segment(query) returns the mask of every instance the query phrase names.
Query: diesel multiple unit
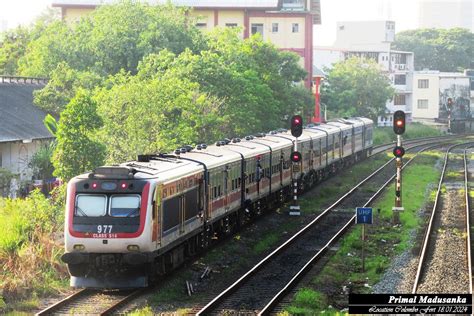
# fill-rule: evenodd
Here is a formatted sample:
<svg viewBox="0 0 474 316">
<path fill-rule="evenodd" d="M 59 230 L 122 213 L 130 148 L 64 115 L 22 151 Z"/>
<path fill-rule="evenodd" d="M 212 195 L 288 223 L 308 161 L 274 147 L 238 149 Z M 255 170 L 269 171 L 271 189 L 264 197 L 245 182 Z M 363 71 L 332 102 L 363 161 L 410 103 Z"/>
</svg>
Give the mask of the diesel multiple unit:
<svg viewBox="0 0 474 316">
<path fill-rule="evenodd" d="M 298 150 L 303 155 L 298 165 L 290 161 L 295 139 L 288 131 L 284 130 L 237 139 L 219 141 L 214 145 L 185 146 L 170 154 L 142 155 L 136 160 L 115 166 L 106 166 L 98 168 L 93 172 L 75 177 L 68 183 L 66 208 L 65 241 L 66 252 L 61 258 L 68 266 L 71 276 L 71 285 L 77 287 L 144 287 L 152 280 L 181 264 L 183 260 L 209 245 L 211 240 L 228 233 L 265 209 L 281 203 L 292 193 L 291 186 L 293 179 L 297 179 L 300 189 L 308 187 L 341 168 L 371 154 L 373 122 L 365 118 L 350 118 L 306 127 L 298 140 Z"/>
</svg>

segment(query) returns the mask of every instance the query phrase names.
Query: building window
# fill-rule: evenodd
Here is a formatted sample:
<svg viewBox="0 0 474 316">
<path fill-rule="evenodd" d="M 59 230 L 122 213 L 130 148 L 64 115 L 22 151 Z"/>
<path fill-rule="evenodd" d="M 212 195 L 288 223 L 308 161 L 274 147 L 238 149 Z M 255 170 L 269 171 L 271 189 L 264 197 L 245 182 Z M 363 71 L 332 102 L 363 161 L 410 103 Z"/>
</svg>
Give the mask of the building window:
<svg viewBox="0 0 474 316">
<path fill-rule="evenodd" d="M 207 23 L 196 23 L 196 27 L 199 28 L 207 28 Z"/>
<path fill-rule="evenodd" d="M 426 89 L 429 88 L 429 80 L 427 79 L 419 79 L 418 82 L 418 88 L 422 89 Z"/>
<path fill-rule="evenodd" d="M 396 94 L 394 98 L 394 105 L 406 105 L 405 96 L 404 94 Z"/>
<path fill-rule="evenodd" d="M 426 99 L 418 99 L 417 102 L 417 108 L 420 109 L 428 109 L 428 100 Z"/>
<path fill-rule="evenodd" d="M 236 27 L 239 25 L 236 23 L 226 23 L 225 26 L 228 27 Z"/>
<path fill-rule="evenodd" d="M 251 27 L 251 31 L 252 35 L 258 33 L 260 33 L 263 37 L 263 24 L 252 24 Z"/>
<path fill-rule="evenodd" d="M 294 33 L 298 33 L 299 31 L 299 24 L 297 23 L 293 23 L 292 26 L 292 32 Z"/>
<path fill-rule="evenodd" d="M 406 75 L 395 75 L 394 82 L 395 85 L 406 85 Z"/>
<path fill-rule="evenodd" d="M 279 26 L 278 23 L 272 23 L 272 31 L 273 33 L 277 33 L 278 31 Z"/>
</svg>

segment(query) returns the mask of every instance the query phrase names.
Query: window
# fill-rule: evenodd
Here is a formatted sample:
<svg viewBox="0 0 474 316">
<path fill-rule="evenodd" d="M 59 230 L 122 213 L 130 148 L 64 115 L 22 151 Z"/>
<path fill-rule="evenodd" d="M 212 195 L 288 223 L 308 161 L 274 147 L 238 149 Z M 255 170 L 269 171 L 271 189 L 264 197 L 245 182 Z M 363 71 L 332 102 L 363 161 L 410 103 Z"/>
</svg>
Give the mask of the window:
<svg viewBox="0 0 474 316">
<path fill-rule="evenodd" d="M 429 80 L 427 79 L 419 79 L 418 82 L 418 88 L 422 89 L 426 89 L 429 88 Z"/>
<path fill-rule="evenodd" d="M 394 98 L 394 105 L 406 105 L 405 96 L 404 94 L 396 94 Z"/>
<path fill-rule="evenodd" d="M 110 215 L 116 217 L 135 217 L 139 216 L 140 200 L 140 196 L 136 195 L 115 195 L 111 197 L 110 210 Z"/>
<path fill-rule="evenodd" d="M 418 99 L 417 104 L 417 108 L 420 109 L 428 109 L 429 106 L 428 101 L 427 99 Z"/>
<path fill-rule="evenodd" d="M 196 23 L 196 27 L 199 28 L 207 28 L 207 23 Z"/>
<path fill-rule="evenodd" d="M 84 217 L 95 217 L 104 216 L 106 213 L 106 195 L 91 195 L 79 194 L 76 199 L 75 216 Z"/>
<path fill-rule="evenodd" d="M 405 85 L 406 83 L 406 75 L 395 75 L 394 82 L 395 85 Z"/>
<path fill-rule="evenodd" d="M 252 35 L 258 33 L 260 33 L 263 37 L 263 24 L 252 24 L 251 27 L 251 31 Z"/>
<path fill-rule="evenodd" d="M 298 33 L 299 31 L 299 24 L 297 23 L 293 23 L 292 26 L 292 32 L 294 33 Z"/>
<path fill-rule="evenodd" d="M 239 25 L 236 23 L 226 23 L 225 26 L 228 27 L 236 27 Z"/>
<path fill-rule="evenodd" d="M 272 31 L 273 33 L 277 33 L 278 31 L 278 27 L 279 27 L 278 23 L 272 23 Z"/>
</svg>

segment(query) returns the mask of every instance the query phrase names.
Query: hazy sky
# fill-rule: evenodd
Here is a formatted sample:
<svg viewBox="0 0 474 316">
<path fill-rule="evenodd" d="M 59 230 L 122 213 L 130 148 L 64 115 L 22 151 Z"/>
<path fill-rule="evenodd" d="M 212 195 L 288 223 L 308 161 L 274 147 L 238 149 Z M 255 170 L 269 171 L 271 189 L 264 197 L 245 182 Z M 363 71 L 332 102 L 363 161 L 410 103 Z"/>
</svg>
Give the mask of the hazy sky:
<svg viewBox="0 0 474 316">
<path fill-rule="evenodd" d="M 322 25 L 314 27 L 315 32 L 314 45 L 330 45 L 335 39 L 336 21 L 359 20 L 373 20 L 390 19 L 396 21 L 396 31 L 415 28 L 417 27 L 418 10 L 418 2 L 421 0 L 321 0 Z M 43 12 L 47 6 L 51 4 L 52 0 L 0 0 L 0 29 L 2 29 L 6 23 L 9 29 L 20 24 L 28 24 L 37 16 Z"/>
</svg>

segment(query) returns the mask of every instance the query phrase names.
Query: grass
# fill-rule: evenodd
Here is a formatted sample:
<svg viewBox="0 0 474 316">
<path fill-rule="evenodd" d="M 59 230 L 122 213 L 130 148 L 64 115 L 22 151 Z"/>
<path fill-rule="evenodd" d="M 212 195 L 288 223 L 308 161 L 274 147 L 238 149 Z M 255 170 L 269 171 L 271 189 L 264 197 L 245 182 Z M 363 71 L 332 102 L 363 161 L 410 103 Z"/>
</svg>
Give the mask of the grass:
<svg viewBox="0 0 474 316">
<path fill-rule="evenodd" d="M 391 225 L 392 213 L 391 209 L 394 203 L 394 188 L 392 184 L 373 206 L 374 212 L 374 225 L 368 225 L 367 239 L 365 243 L 365 271 L 361 272 L 362 263 L 360 255 L 362 247 L 361 232 L 361 225 L 356 225 L 340 242 L 339 249 L 329 260 L 319 275 L 310 284 L 311 290 L 315 292 L 315 297 L 324 297 L 328 299 L 327 303 L 309 306 L 301 303 L 298 296 L 302 290 L 304 294 L 308 289 L 300 290 L 287 310 L 290 314 L 300 308 L 305 309 L 303 314 L 314 315 L 328 310 L 328 304 L 331 304 L 331 296 L 337 296 L 339 292 L 329 294 L 320 290 L 325 288 L 330 284 L 339 290 L 350 282 L 354 285 L 353 293 L 370 293 L 370 286 L 378 282 L 385 271 L 389 266 L 392 257 L 411 247 L 410 232 L 419 227 L 421 223 L 418 212 L 432 195 L 429 186 L 438 182 L 439 172 L 433 172 L 433 167 L 438 159 L 438 155 L 429 152 L 421 155 L 404 170 L 403 177 L 403 205 L 406 210 L 400 213 L 401 225 L 395 226 Z M 374 210 L 380 209 L 380 215 Z"/>
<path fill-rule="evenodd" d="M 38 306 L 40 297 L 61 292 L 68 288 L 68 274 L 65 266 L 61 263 L 59 258 L 63 250 L 63 243 L 61 233 L 63 229 L 63 214 L 62 193 L 57 191 L 54 199 L 47 199 L 39 191 L 34 191 L 25 199 L 12 199 L 0 198 L 0 255 L 0 262 L 3 267 L 0 271 L 0 313 L 16 313 L 30 311 Z"/>
<path fill-rule="evenodd" d="M 406 140 L 409 139 L 434 136 L 440 136 L 444 134 L 441 131 L 433 127 L 432 127 L 418 123 L 411 123 L 406 126 L 406 131 L 402 138 Z M 392 126 L 387 127 L 376 127 L 374 130 L 374 136 L 373 141 L 375 145 L 383 144 L 392 142 L 396 140 L 396 134 L 394 134 Z"/>
</svg>

